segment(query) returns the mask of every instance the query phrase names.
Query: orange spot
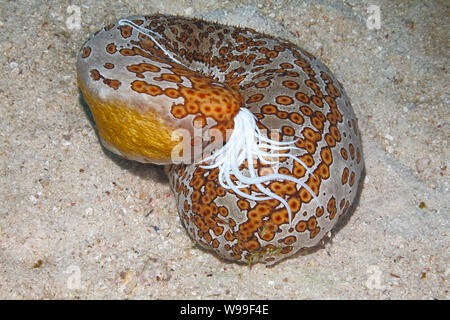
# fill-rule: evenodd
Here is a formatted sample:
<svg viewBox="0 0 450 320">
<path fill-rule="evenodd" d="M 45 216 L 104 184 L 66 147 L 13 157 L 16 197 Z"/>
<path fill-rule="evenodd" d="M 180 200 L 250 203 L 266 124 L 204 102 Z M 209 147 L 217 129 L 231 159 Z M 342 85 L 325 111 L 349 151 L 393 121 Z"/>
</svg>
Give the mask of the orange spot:
<svg viewBox="0 0 450 320">
<path fill-rule="evenodd" d="M 317 235 L 320 231 L 321 229 L 320 227 L 316 227 L 315 229 L 310 232 L 310 237 L 311 239 L 317 236 Z"/>
<path fill-rule="evenodd" d="M 306 170 L 301 164 L 296 161 L 295 160 L 293 170 L 293 174 L 298 178 L 300 178 L 304 176 L 306 172 Z"/>
<path fill-rule="evenodd" d="M 308 67 L 310 66 L 309 63 L 308 63 L 303 59 L 297 59 L 299 60 L 295 60 L 294 63 L 299 66 L 303 68 L 304 67 Z"/>
<path fill-rule="evenodd" d="M 265 53 L 267 58 L 270 59 L 272 59 L 278 56 L 278 52 L 274 50 L 269 50 L 271 51 L 268 51 Z"/>
<path fill-rule="evenodd" d="M 297 197 L 291 197 L 290 199 L 289 197 L 288 203 L 290 207 L 292 212 L 295 213 L 299 211 L 301 207 L 301 202 L 299 198 Z"/>
<path fill-rule="evenodd" d="M 237 205 L 238 203 L 238 207 L 242 210 L 248 210 L 248 209 L 250 206 L 248 201 L 244 200 L 240 199 L 242 200 L 238 200 Z"/>
<path fill-rule="evenodd" d="M 104 66 L 104 68 L 109 69 L 113 69 L 114 68 L 114 64 L 110 63 L 105 63 Z"/>
<path fill-rule="evenodd" d="M 247 103 L 251 103 L 258 102 L 262 100 L 264 96 L 261 94 L 255 94 L 251 96 L 250 96 L 247 101 Z"/>
<path fill-rule="evenodd" d="M 295 236 L 289 236 L 281 240 L 284 244 L 289 245 L 290 245 L 296 242 L 296 240 L 297 240 Z"/>
<path fill-rule="evenodd" d="M 121 83 L 119 80 L 113 79 L 104 79 L 104 81 L 103 82 L 113 89 L 116 90 L 120 87 Z"/>
<path fill-rule="evenodd" d="M 312 111 L 309 107 L 305 106 L 302 106 L 300 109 L 300 110 L 304 115 L 308 116 L 312 115 Z"/>
<path fill-rule="evenodd" d="M 352 187 L 355 181 L 355 174 L 353 171 L 350 176 L 349 185 Z"/>
<path fill-rule="evenodd" d="M 114 54 L 117 50 L 117 49 L 114 43 L 111 43 L 107 45 L 106 48 L 106 52 L 110 54 Z"/>
<path fill-rule="evenodd" d="M 331 108 L 335 108 L 337 105 L 334 99 L 335 98 L 331 98 L 333 97 L 327 95 L 327 96 L 324 97 L 324 98 L 327 103 Z"/>
<path fill-rule="evenodd" d="M 341 141 L 341 137 L 340 132 L 337 128 L 337 127 L 333 125 L 329 127 L 330 132 L 334 139 L 339 142 Z"/>
<path fill-rule="evenodd" d="M 300 193 L 300 197 L 302 201 L 302 202 L 307 203 L 311 201 L 312 197 L 310 193 L 306 189 L 302 187 L 300 190 L 299 195 Z"/>
<path fill-rule="evenodd" d="M 118 27 L 121 31 L 121 35 L 123 38 L 127 38 L 131 36 L 132 32 L 132 28 L 129 26 L 120 26 Z"/>
<path fill-rule="evenodd" d="M 316 95 L 312 95 L 311 97 L 311 101 L 317 106 L 319 107 L 323 107 L 323 103 L 321 99 L 317 96 Z"/>
<path fill-rule="evenodd" d="M 84 47 L 82 53 L 82 58 L 86 58 L 90 55 L 91 51 L 91 48 L 89 47 Z"/>
<path fill-rule="evenodd" d="M 312 118 L 311 116 L 311 121 L 314 127 L 318 129 L 319 130 L 323 129 L 323 125 L 322 121 L 320 121 L 318 117 L 314 116 Z"/>
<path fill-rule="evenodd" d="M 263 113 L 268 114 L 273 114 L 277 112 L 277 108 L 273 105 L 269 105 L 271 104 L 267 105 L 264 105 L 261 110 Z"/>
<path fill-rule="evenodd" d="M 224 217 L 228 216 L 228 209 L 226 207 L 220 206 L 222 207 L 219 207 L 218 211 L 220 215 Z"/>
<path fill-rule="evenodd" d="M 316 171 L 318 172 L 319 176 L 323 179 L 328 179 L 330 175 L 328 166 L 326 164 L 322 163 L 320 163 Z"/>
<path fill-rule="evenodd" d="M 353 144 L 350 143 L 349 146 L 350 155 L 353 161 L 355 154 L 355 153 Z"/>
<path fill-rule="evenodd" d="M 277 117 L 278 117 L 282 119 L 286 119 L 289 115 L 287 112 L 283 111 L 278 111 L 277 113 Z"/>
<path fill-rule="evenodd" d="M 270 86 L 271 82 L 270 80 L 265 80 L 258 82 L 256 85 L 256 87 L 261 88 L 265 88 L 269 86 Z"/>
<path fill-rule="evenodd" d="M 276 98 L 276 102 L 283 105 L 289 105 L 293 103 L 294 102 L 293 99 L 288 96 L 279 96 Z"/>
<path fill-rule="evenodd" d="M 332 83 L 328 83 L 325 90 L 332 98 L 340 97 L 341 95 L 339 91 Z"/>
<path fill-rule="evenodd" d="M 342 184 L 346 184 L 348 180 L 349 175 L 349 171 L 348 168 L 344 168 L 342 175 L 342 176 L 341 180 Z"/>
<path fill-rule="evenodd" d="M 317 221 L 315 217 L 310 217 L 312 218 L 308 219 L 307 224 L 307 229 L 310 230 L 310 231 L 315 229 L 317 225 Z"/>
<path fill-rule="evenodd" d="M 282 82 L 283 86 L 284 86 L 290 89 L 294 89 L 295 90 L 299 88 L 299 85 L 294 81 L 291 80 L 287 80 Z"/>
<path fill-rule="evenodd" d="M 99 72 L 98 70 L 94 69 L 92 70 L 90 70 L 90 77 L 95 81 L 96 81 L 102 78 L 102 77 Z"/>
<path fill-rule="evenodd" d="M 124 48 L 125 49 L 120 49 L 119 52 L 124 56 L 133 56 L 137 54 L 132 49 Z"/>
<path fill-rule="evenodd" d="M 325 140 L 328 146 L 330 147 L 334 147 L 336 145 L 336 141 L 335 140 L 331 134 L 327 133 L 326 135 L 325 133 Z"/>
<path fill-rule="evenodd" d="M 299 125 L 304 123 L 304 119 L 300 114 L 296 112 L 293 112 L 289 114 L 289 117 L 291 121 L 297 124 L 299 124 Z"/>
<path fill-rule="evenodd" d="M 292 127 L 288 126 L 283 126 L 282 129 L 283 134 L 290 136 L 293 136 L 295 133 L 294 129 Z"/>
<path fill-rule="evenodd" d="M 317 84 L 314 81 L 310 80 L 305 80 L 305 84 L 309 87 L 314 90 L 317 90 L 318 88 Z"/>
<path fill-rule="evenodd" d="M 173 99 L 179 98 L 181 95 L 179 91 L 173 88 L 168 88 L 164 90 L 164 94 L 169 97 Z"/>
<path fill-rule="evenodd" d="M 293 68 L 293 65 L 289 63 L 281 63 L 280 66 L 282 69 L 289 69 Z"/>
<path fill-rule="evenodd" d="M 295 226 L 296 231 L 300 232 L 304 232 L 306 230 L 307 226 L 307 225 L 306 221 L 302 221 L 304 220 L 297 222 L 296 228 Z"/>
<path fill-rule="evenodd" d="M 320 152 L 321 158 L 326 165 L 329 166 L 333 161 L 332 152 L 331 154 L 331 149 L 328 147 L 324 147 Z"/>
</svg>

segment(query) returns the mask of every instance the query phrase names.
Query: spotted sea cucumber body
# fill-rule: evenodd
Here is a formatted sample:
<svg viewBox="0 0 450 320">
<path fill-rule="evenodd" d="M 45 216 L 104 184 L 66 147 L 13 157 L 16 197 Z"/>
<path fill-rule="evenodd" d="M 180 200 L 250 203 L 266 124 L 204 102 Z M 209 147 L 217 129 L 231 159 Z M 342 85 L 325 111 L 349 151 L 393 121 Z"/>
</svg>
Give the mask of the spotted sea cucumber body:
<svg viewBox="0 0 450 320">
<path fill-rule="evenodd" d="M 90 107 L 99 96 L 125 106 L 130 100 L 136 113 L 146 110 L 161 117 L 167 130 L 178 126 L 189 128 L 194 120 L 201 120 L 204 128 L 217 128 L 224 130 L 233 127 L 233 118 L 241 107 L 248 108 L 257 118 L 258 128 L 268 130 L 270 138 L 285 141 L 298 140 L 295 145 L 298 149 L 290 152 L 306 164 L 313 175 L 290 157 L 281 157 L 278 166 L 272 167 L 255 162 L 259 174 L 278 173 L 298 178 L 309 186 L 320 201 L 322 208 L 306 189 L 291 181 L 272 181 L 265 185 L 274 193 L 280 195 L 289 203 L 292 213 L 292 224 L 285 208 L 276 199 L 260 201 L 248 200 L 221 186 L 218 180 L 218 169 L 204 169 L 197 165 L 167 165 L 166 169 L 177 203 L 180 219 L 191 237 L 203 247 L 212 250 L 225 259 L 243 262 L 264 262 L 272 264 L 292 255 L 301 249 L 315 246 L 348 211 L 355 198 L 364 166 L 357 121 L 348 98 L 341 85 L 325 65 L 315 57 L 291 43 L 252 30 L 174 16 L 156 15 L 127 18 L 136 24 L 160 35 L 156 40 L 183 64 L 178 64 L 167 56 L 151 39 L 132 28 L 115 23 L 104 28 L 89 38 L 81 50 L 77 67 L 80 86 Z M 146 161 L 146 156 L 135 152 L 136 146 L 129 146 L 129 154 L 113 149 L 115 134 L 105 132 L 104 143 L 116 152 L 139 161 Z M 108 103 L 98 103 L 93 114 L 98 126 L 110 111 Z M 241 191 L 250 194 L 259 192 L 251 187 Z M 215 103 L 213 99 L 215 94 L 225 100 Z M 120 114 L 117 121 L 125 120 L 129 114 Z"/>
</svg>

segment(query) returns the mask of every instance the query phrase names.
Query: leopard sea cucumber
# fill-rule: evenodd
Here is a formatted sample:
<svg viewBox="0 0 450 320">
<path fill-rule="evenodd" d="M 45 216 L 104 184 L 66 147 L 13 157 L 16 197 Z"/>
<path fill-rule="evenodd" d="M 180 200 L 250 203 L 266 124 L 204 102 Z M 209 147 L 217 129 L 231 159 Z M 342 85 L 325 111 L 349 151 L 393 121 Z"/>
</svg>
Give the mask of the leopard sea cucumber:
<svg viewBox="0 0 450 320">
<path fill-rule="evenodd" d="M 192 239 L 205 248 L 228 260 L 247 263 L 275 263 L 303 249 L 315 246 L 349 210 L 356 197 L 364 166 L 360 136 L 355 115 L 343 87 L 324 64 L 306 51 L 289 42 L 245 28 L 235 27 L 194 19 L 164 15 L 128 17 L 106 26 L 91 36 L 80 49 L 77 65 L 78 84 L 91 110 L 102 142 L 107 149 L 128 159 L 164 165 L 177 202 L 180 219 Z M 185 134 L 181 136 L 176 134 L 180 129 Z"/>
</svg>

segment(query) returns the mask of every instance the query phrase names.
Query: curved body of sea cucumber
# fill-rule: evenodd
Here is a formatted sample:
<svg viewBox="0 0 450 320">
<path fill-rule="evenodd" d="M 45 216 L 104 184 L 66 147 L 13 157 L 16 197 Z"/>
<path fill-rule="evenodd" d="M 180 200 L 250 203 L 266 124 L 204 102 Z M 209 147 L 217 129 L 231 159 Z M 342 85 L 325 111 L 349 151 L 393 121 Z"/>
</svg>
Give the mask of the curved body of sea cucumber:
<svg viewBox="0 0 450 320">
<path fill-rule="evenodd" d="M 157 15 L 126 18 L 155 37 L 150 38 L 129 25 L 116 23 L 109 25 L 90 37 L 81 50 L 77 64 L 79 84 L 92 111 L 103 142 L 107 148 L 125 157 L 144 162 L 171 163 L 167 156 L 173 146 L 167 138 L 179 126 L 192 132 L 193 120 L 201 122 L 203 130 L 216 129 L 222 132 L 234 126 L 233 119 L 242 107 L 249 109 L 257 118 L 257 125 L 261 130 L 267 129 L 269 138 L 282 141 L 295 141 L 296 148 L 288 152 L 302 161 L 306 168 L 291 157 L 280 157 L 276 167 L 255 160 L 255 167 L 260 176 L 276 173 L 294 177 L 313 190 L 315 198 L 303 185 L 287 180 L 265 181 L 264 186 L 287 201 L 292 217 L 277 199 L 258 201 L 250 200 L 223 186 L 218 179 L 219 168 L 207 169 L 195 164 L 167 165 L 166 170 L 177 202 L 180 219 L 191 237 L 203 247 L 214 251 L 223 258 L 247 263 L 262 262 L 272 264 L 293 254 L 299 250 L 316 245 L 348 211 L 355 198 L 364 167 L 360 137 L 356 118 L 344 89 L 327 67 L 315 57 L 293 44 L 252 30 L 174 16 Z M 240 191 L 249 194 L 259 194 L 259 190 L 250 186 Z"/>
</svg>

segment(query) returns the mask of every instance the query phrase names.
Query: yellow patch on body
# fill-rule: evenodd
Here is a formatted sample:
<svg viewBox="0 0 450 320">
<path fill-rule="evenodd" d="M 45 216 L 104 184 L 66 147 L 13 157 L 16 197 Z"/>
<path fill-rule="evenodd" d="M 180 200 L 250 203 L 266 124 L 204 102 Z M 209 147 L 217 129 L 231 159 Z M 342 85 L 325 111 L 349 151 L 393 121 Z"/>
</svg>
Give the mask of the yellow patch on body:
<svg viewBox="0 0 450 320">
<path fill-rule="evenodd" d="M 104 102 L 92 95 L 79 83 L 79 86 L 83 93 L 84 98 L 89 106 L 95 121 L 100 136 L 104 140 L 118 150 L 124 156 L 131 159 L 146 159 L 157 162 L 170 162 L 172 150 L 179 143 L 181 138 L 172 140 L 172 134 L 175 129 L 170 127 L 162 121 L 160 116 L 156 112 L 147 111 L 143 113 L 120 103 Z"/>
</svg>

